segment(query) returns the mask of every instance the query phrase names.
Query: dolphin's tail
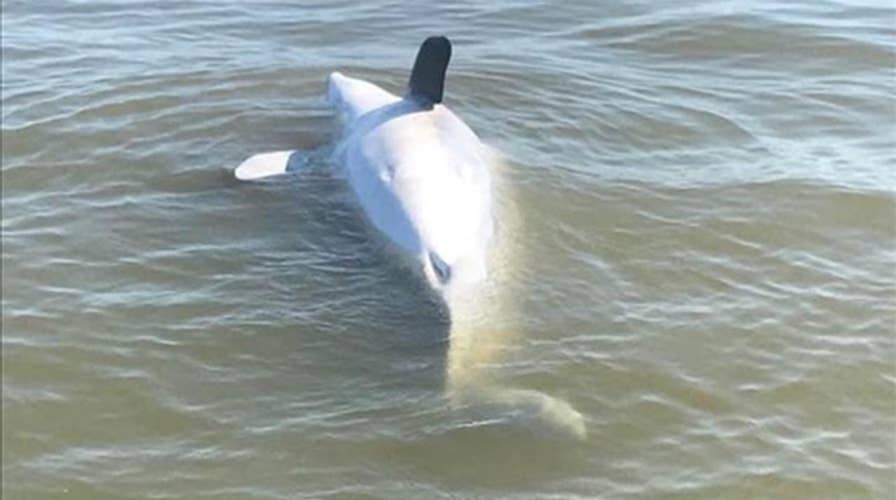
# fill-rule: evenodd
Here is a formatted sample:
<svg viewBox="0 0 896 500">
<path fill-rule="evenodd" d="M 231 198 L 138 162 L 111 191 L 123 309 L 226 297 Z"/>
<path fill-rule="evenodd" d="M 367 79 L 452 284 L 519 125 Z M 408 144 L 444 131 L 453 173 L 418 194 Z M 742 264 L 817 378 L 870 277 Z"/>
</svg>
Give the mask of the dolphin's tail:
<svg viewBox="0 0 896 500">
<path fill-rule="evenodd" d="M 447 297 L 451 314 L 451 327 L 446 376 L 446 393 L 452 408 L 475 421 L 506 425 L 512 429 L 582 440 L 587 437 L 586 418 L 568 402 L 555 396 L 534 390 L 507 387 L 491 377 L 491 370 L 507 351 L 507 347 L 520 342 L 517 334 L 520 330 L 515 319 L 520 316 L 515 300 L 517 295 L 507 286 L 517 282 L 515 271 L 521 264 L 521 251 L 507 235 L 521 233 L 522 220 L 513 202 L 514 198 L 502 175 L 508 168 L 497 151 L 487 148 L 483 150 L 493 168 L 497 206 L 495 207 L 502 223 L 503 231 L 497 236 L 487 284 L 470 296 L 464 293 Z"/>
<path fill-rule="evenodd" d="M 486 367 L 493 365 L 503 349 L 504 342 L 510 340 L 508 334 L 472 330 L 468 328 L 458 329 L 453 326 L 449 348 L 446 385 L 449 402 L 454 410 L 459 411 L 476 421 L 485 421 L 533 433 L 582 440 L 587 436 L 585 417 L 565 400 L 536 390 L 511 388 L 492 381 L 486 372 Z"/>
<path fill-rule="evenodd" d="M 566 401 L 535 390 L 513 389 L 490 384 L 484 384 L 452 389 L 449 394 L 451 407 L 469 416 L 471 420 L 506 425 L 512 429 L 540 435 L 578 440 L 583 440 L 588 436 L 584 416 Z"/>
</svg>

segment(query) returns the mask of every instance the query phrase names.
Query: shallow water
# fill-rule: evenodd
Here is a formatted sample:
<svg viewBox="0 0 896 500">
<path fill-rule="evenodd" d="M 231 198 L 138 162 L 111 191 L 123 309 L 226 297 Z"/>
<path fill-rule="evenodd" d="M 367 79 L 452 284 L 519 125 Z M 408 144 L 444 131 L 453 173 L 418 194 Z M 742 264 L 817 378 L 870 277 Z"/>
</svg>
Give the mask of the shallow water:
<svg viewBox="0 0 896 500">
<path fill-rule="evenodd" d="M 433 7 L 378 1 L 284 5 L 270 2 L 2 2 L 3 498 L 745 498 L 892 498 L 896 493 L 896 95 L 896 12 L 890 2 L 623 3 L 506 1 Z M 527 405 L 459 404 L 449 396 L 452 350 L 445 311 L 419 280 L 394 264 L 370 234 L 328 157 L 340 128 L 324 101 L 325 75 L 336 69 L 401 91 L 420 40 L 444 32 L 455 41 L 446 102 L 506 158 L 502 173 L 520 224 L 504 234 L 512 251 L 502 292 L 511 299 L 471 338 L 465 372 L 509 395 L 539 395 L 582 415 L 583 435 L 552 432 Z M 228 171 L 255 152 L 291 148 L 304 150 L 308 167 L 285 179 L 242 185 Z"/>
</svg>

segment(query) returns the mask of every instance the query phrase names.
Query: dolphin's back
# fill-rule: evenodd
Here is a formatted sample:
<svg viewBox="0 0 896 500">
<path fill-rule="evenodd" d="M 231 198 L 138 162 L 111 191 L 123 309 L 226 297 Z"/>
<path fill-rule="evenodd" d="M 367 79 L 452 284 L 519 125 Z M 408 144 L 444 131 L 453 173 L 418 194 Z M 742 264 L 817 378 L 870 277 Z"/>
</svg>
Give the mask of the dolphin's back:
<svg viewBox="0 0 896 500">
<path fill-rule="evenodd" d="M 329 78 L 329 100 L 345 116 L 345 135 L 338 151 L 350 184 L 370 222 L 403 250 L 424 262 L 424 271 L 433 284 L 445 285 L 449 281 L 480 281 L 485 275 L 485 250 L 492 231 L 490 177 L 479 138 L 467 125 L 444 105 L 422 102 L 414 96 L 399 98 L 371 83 L 334 73 Z"/>
</svg>

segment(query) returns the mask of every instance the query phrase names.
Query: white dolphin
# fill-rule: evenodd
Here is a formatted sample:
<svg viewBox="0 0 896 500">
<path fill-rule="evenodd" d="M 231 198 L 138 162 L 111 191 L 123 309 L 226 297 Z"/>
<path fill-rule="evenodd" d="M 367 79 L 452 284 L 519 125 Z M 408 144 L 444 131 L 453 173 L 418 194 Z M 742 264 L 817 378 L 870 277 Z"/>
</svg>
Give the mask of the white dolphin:
<svg viewBox="0 0 896 500">
<path fill-rule="evenodd" d="M 534 391 L 508 390 L 482 382 L 481 370 L 502 350 L 499 340 L 507 338 L 480 326 L 504 302 L 490 285 L 489 264 L 494 254 L 496 228 L 491 169 L 494 158 L 472 130 L 442 102 L 446 69 L 451 55 L 451 44 L 446 37 L 428 37 L 423 43 L 415 60 L 406 94 L 401 98 L 371 83 L 334 72 L 328 78 L 328 100 L 343 115 L 344 131 L 335 155 L 367 219 L 425 276 L 429 284 L 446 301 L 452 325 L 447 373 L 452 400 L 464 406 L 472 399 L 486 403 L 483 408 L 507 407 L 514 416 L 524 411 L 527 420 L 541 420 L 581 438 L 585 433 L 583 417 L 566 402 Z M 233 172 L 238 179 L 251 180 L 287 172 L 293 151 L 279 151 L 251 156 Z"/>
<path fill-rule="evenodd" d="M 381 232 L 405 255 L 417 261 L 428 282 L 448 300 L 462 289 L 482 282 L 487 276 L 487 256 L 494 231 L 490 173 L 485 149 L 476 134 L 442 102 L 445 74 L 451 53 L 451 43 L 444 37 L 430 37 L 420 47 L 405 96 L 399 97 L 371 83 L 334 72 L 328 78 L 328 97 L 331 104 L 342 113 L 345 125 L 343 139 L 336 156 L 366 217 Z M 235 170 L 238 179 L 252 179 L 285 173 L 290 156 L 287 151 L 254 155 Z"/>
</svg>

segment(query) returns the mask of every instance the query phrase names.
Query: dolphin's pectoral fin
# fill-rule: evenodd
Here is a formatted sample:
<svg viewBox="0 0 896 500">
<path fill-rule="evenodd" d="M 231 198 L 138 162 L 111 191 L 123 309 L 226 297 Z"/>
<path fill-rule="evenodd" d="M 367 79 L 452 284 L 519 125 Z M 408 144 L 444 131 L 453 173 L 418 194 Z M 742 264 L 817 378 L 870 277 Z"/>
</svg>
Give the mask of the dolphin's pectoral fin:
<svg viewBox="0 0 896 500">
<path fill-rule="evenodd" d="M 451 267 L 446 263 L 434 252 L 429 252 L 429 258 L 432 268 L 442 284 L 446 284 L 451 278 Z"/>
<path fill-rule="evenodd" d="M 288 151 L 279 151 L 263 153 L 254 155 L 242 162 L 234 171 L 234 176 L 239 180 L 256 180 L 272 176 L 283 174 L 297 169 L 306 163 L 306 158 L 293 149 Z"/>
</svg>

